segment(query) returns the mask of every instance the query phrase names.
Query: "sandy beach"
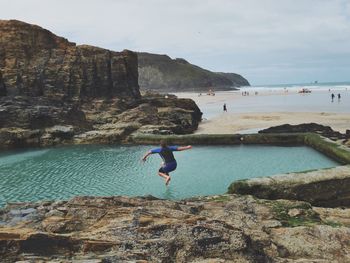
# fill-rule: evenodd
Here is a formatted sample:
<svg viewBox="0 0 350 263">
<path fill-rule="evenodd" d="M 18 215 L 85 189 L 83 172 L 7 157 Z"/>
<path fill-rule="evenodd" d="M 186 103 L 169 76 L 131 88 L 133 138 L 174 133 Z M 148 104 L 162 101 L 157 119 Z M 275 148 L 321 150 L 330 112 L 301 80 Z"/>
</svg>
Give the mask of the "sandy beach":
<svg viewBox="0 0 350 263">
<path fill-rule="evenodd" d="M 200 125 L 196 133 L 207 134 L 245 133 L 251 133 L 256 132 L 261 129 L 284 124 L 297 124 L 315 122 L 324 125 L 331 126 L 335 131 L 345 132 L 345 130 L 350 128 L 350 114 L 338 113 L 324 113 L 302 112 L 272 112 L 268 113 L 224 113 L 212 119 L 204 120 Z"/>
<path fill-rule="evenodd" d="M 336 131 L 344 132 L 350 128 L 350 114 L 349 91 L 344 89 L 332 90 L 335 94 L 341 93 L 342 99 L 331 102 L 330 97 L 331 93 L 327 90 L 315 90 L 310 94 L 300 95 L 297 89 L 293 89 L 286 92 L 284 89 L 260 90 L 256 96 L 254 88 L 249 88 L 251 96 L 241 96 L 242 91 L 232 92 L 218 92 L 213 96 L 204 95 L 198 97 L 198 93 L 175 93 L 179 98 L 190 98 L 194 100 L 203 112 L 203 120 L 196 133 L 205 134 L 246 133 L 254 133 L 261 129 L 284 124 L 297 124 L 314 122 L 332 127 Z M 222 106 L 225 102 L 228 108 L 228 112 L 222 112 Z"/>
</svg>

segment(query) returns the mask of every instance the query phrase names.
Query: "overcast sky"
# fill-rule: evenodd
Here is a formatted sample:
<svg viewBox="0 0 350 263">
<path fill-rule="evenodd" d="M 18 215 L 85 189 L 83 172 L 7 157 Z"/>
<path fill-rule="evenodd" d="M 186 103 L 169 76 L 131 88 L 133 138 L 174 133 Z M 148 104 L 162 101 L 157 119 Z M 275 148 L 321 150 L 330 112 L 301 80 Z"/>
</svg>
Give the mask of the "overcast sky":
<svg viewBox="0 0 350 263">
<path fill-rule="evenodd" d="M 178 57 L 184 58 L 192 63 L 214 71 L 235 72 L 243 75 L 253 84 L 307 83 L 317 80 L 321 82 L 350 80 L 350 0 L 175 0 L 40 0 L 0 0 L 0 19 L 16 19 L 39 25 L 78 44 L 90 44 L 118 51 L 126 49 L 156 53 L 167 54 L 173 58 Z"/>
</svg>

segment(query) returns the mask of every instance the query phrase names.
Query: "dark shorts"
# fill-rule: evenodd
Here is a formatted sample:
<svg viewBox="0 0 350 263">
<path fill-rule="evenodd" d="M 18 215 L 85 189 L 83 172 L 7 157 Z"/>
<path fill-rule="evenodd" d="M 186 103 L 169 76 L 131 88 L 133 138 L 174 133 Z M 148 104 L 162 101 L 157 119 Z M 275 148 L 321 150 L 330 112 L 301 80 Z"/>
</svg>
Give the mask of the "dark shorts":
<svg viewBox="0 0 350 263">
<path fill-rule="evenodd" d="M 177 165 L 176 160 L 175 162 L 167 163 L 159 169 L 159 172 L 167 174 L 170 172 L 174 171 L 176 169 Z"/>
</svg>

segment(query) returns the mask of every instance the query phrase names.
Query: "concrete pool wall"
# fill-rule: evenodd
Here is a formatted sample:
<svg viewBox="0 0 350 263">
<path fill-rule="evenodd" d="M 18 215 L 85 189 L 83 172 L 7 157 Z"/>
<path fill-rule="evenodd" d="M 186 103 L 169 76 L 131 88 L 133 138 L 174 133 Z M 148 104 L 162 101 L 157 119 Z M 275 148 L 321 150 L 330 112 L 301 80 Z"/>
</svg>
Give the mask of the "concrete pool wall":
<svg viewBox="0 0 350 263">
<path fill-rule="evenodd" d="M 166 140 L 174 144 L 210 145 L 237 145 L 241 144 L 252 145 L 271 145 L 296 146 L 305 145 L 311 147 L 338 162 L 342 164 L 350 164 L 350 151 L 349 149 L 315 133 L 285 133 L 281 134 L 210 134 L 188 135 L 162 135 L 136 134 L 129 137 L 129 143 L 136 144 L 159 144 L 160 140 Z"/>
</svg>

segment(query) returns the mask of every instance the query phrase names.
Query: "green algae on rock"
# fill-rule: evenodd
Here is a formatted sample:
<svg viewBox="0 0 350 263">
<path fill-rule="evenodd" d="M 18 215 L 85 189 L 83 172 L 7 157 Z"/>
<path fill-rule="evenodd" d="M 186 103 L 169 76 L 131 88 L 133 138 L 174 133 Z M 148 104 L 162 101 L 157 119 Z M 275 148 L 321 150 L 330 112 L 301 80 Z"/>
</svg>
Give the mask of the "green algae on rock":
<svg viewBox="0 0 350 263">
<path fill-rule="evenodd" d="M 320 136 L 320 135 L 313 133 L 309 133 L 305 135 L 304 139 L 304 143 L 309 146 L 313 148 L 334 159 L 343 164 L 350 164 L 350 149 L 347 147 L 343 145 L 338 144 L 326 138 Z"/>
<path fill-rule="evenodd" d="M 274 145 L 302 145 L 304 141 L 304 135 L 302 134 L 235 134 L 198 134 L 176 135 L 167 135 L 145 134 L 135 133 L 130 136 L 130 142 L 137 144 L 153 144 L 158 143 L 161 139 L 167 140 L 173 143 L 182 144 L 207 145 L 228 145 L 251 144 Z"/>
</svg>

